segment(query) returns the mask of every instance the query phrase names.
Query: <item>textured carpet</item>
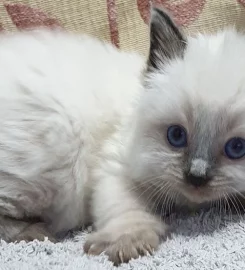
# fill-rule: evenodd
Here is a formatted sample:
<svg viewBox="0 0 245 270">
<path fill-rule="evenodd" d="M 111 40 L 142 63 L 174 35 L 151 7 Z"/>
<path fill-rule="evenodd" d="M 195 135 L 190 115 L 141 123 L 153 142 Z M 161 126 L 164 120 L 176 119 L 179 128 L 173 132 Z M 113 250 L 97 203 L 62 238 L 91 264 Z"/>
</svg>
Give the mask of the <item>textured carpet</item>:
<svg viewBox="0 0 245 270">
<path fill-rule="evenodd" d="M 124 264 L 118 268 L 114 268 L 110 262 L 108 262 L 106 256 L 90 257 L 83 253 L 83 244 L 86 236 L 86 232 L 80 233 L 62 243 L 54 244 L 48 241 L 42 242 L 35 241 L 30 243 L 26 243 L 22 242 L 17 244 L 12 243 L 8 244 L 2 241 L 0 245 L 0 270 L 11 269 L 43 269 L 68 269 L 99 270 L 116 269 L 120 270 L 129 269 L 167 269 L 165 270 L 178 269 L 189 270 L 196 269 L 200 270 L 205 269 L 245 269 L 245 215 L 240 220 L 237 216 L 233 216 L 233 221 L 230 221 L 230 217 L 224 216 L 221 218 L 217 215 L 208 212 L 186 218 L 181 217 L 177 218 L 173 217 L 172 223 L 174 232 L 172 238 L 163 243 L 154 255 L 134 260 L 127 264 Z"/>
</svg>

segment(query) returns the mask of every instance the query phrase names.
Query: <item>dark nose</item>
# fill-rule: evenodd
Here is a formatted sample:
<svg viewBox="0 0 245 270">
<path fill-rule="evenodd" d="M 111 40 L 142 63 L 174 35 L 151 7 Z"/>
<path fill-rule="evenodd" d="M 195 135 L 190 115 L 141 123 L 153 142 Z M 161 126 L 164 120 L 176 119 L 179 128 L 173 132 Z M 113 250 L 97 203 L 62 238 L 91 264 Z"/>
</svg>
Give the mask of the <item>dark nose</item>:
<svg viewBox="0 0 245 270">
<path fill-rule="evenodd" d="M 201 176 L 197 176 L 192 174 L 186 174 L 185 178 L 187 183 L 195 187 L 201 187 L 206 185 L 209 181 L 208 177 L 205 175 Z"/>
</svg>

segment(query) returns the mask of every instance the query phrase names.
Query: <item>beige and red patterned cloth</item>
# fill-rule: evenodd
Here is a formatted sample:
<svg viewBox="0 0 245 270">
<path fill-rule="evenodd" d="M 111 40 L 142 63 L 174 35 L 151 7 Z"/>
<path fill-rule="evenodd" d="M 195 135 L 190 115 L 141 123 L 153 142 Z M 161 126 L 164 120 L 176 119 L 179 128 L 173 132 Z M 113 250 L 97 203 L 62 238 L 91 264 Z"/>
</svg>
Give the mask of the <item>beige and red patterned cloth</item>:
<svg viewBox="0 0 245 270">
<path fill-rule="evenodd" d="M 192 34 L 198 31 L 213 32 L 228 25 L 234 25 L 239 29 L 245 29 L 245 0 L 10 0 L 0 0 L 0 30 L 7 31 L 12 31 L 41 26 L 55 27 L 59 26 L 69 31 L 86 33 L 111 42 L 123 50 L 136 50 L 145 55 L 148 49 L 148 33 L 149 11 L 151 4 L 166 8 L 171 11 L 177 23 L 183 27 L 187 33 Z"/>
</svg>

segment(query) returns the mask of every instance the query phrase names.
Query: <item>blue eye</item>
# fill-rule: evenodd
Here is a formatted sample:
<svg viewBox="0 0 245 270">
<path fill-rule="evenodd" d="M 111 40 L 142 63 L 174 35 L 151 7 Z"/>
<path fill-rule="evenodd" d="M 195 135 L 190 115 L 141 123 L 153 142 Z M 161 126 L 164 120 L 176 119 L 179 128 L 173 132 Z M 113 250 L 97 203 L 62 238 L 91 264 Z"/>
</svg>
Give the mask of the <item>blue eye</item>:
<svg viewBox="0 0 245 270">
<path fill-rule="evenodd" d="M 228 158 L 233 159 L 238 159 L 242 158 L 245 154 L 245 140 L 241 138 L 237 137 L 231 139 L 226 143 L 225 148 L 225 154 L 226 154 Z"/>
<path fill-rule="evenodd" d="M 187 144 L 187 135 L 185 130 L 182 126 L 176 125 L 172 125 L 174 126 L 170 126 L 167 131 L 167 137 L 168 141 L 173 147 L 180 148 L 185 147 Z"/>
</svg>

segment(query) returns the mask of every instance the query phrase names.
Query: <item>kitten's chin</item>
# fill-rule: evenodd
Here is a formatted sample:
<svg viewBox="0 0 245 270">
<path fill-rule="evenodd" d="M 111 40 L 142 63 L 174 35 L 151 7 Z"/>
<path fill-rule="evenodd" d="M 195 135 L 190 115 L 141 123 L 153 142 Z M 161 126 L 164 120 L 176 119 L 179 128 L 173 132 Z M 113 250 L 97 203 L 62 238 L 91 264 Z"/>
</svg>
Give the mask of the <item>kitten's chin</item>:
<svg viewBox="0 0 245 270">
<path fill-rule="evenodd" d="M 217 199 L 214 193 L 211 189 L 207 187 L 203 188 L 188 187 L 190 186 L 182 188 L 181 187 L 181 192 L 184 197 L 189 201 L 192 203 L 199 204 L 200 204 L 213 201 L 213 200 Z"/>
</svg>

